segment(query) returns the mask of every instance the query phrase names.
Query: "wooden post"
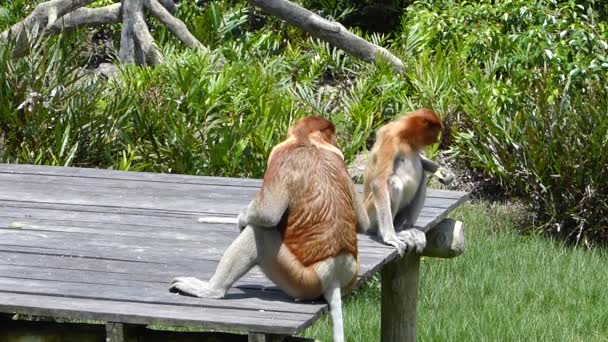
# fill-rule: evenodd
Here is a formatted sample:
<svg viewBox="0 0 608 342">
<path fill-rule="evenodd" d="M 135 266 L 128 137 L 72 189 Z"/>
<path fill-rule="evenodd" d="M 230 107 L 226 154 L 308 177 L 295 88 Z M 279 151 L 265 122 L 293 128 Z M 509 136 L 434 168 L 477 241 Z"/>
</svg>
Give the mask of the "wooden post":
<svg viewBox="0 0 608 342">
<path fill-rule="evenodd" d="M 15 314 L 9 313 L 0 313 L 0 321 L 7 320 L 12 320 L 12 319 Z"/>
<path fill-rule="evenodd" d="M 259 333 L 249 333 L 248 336 L 248 342 L 277 342 L 284 341 L 282 340 L 286 337 L 282 335 L 269 334 Z"/>
<path fill-rule="evenodd" d="M 384 266 L 382 270 L 381 311 L 381 342 L 416 342 L 417 298 L 419 279 L 420 255 L 414 254 L 406 254 L 403 258 L 399 258 Z M 464 228 L 462 222 L 446 219 L 426 233 L 427 239 L 427 244 L 421 255 L 444 258 L 451 258 L 462 254 L 464 250 Z"/>
<path fill-rule="evenodd" d="M 382 268 L 381 311 L 381 342 L 409 342 L 416 341 L 416 320 L 417 294 L 419 278 L 419 270 L 420 256 L 416 254 L 408 254 L 401 258 L 397 259 L 386 265 Z"/>
<path fill-rule="evenodd" d="M 110 322 L 106 322 L 106 342 L 118 342 L 137 341 L 137 332 L 142 326 L 122 323 Z"/>
</svg>

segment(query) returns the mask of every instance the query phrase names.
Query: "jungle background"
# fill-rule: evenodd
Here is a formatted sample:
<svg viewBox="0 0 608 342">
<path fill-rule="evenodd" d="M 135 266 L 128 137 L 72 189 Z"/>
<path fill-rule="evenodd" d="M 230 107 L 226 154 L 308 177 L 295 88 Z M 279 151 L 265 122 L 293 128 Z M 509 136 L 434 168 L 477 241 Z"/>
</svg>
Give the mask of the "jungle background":
<svg viewBox="0 0 608 342">
<path fill-rule="evenodd" d="M 337 126 L 340 146 L 356 175 L 379 126 L 405 113 L 421 107 L 433 108 L 447 124 L 440 143 L 428 149 L 426 155 L 454 169 L 458 179 L 450 188 L 471 191 L 475 199 L 453 215 L 467 224 L 467 248 L 464 256 L 449 261 L 423 260 L 418 325 L 420 340 L 524 340 L 608 341 L 608 281 L 606 244 L 608 237 L 608 5 L 606 1 L 543 0 L 463 1 L 453 0 L 301 0 L 295 2 L 327 18 L 341 22 L 351 31 L 399 56 L 406 66 L 404 75 L 395 74 L 389 65 L 366 63 L 242 1 L 180 0 L 175 16 L 184 21 L 195 37 L 211 50 L 208 54 L 186 48 L 153 18 L 147 21 L 165 61 L 151 68 L 122 64 L 117 59 L 120 24 L 39 37 L 26 57 L 13 58 L 10 42 L 0 44 L 0 162 L 107 168 L 125 170 L 239 177 L 262 177 L 270 149 L 284 137 L 288 126 L 303 115 L 320 115 L 331 119 Z M 348 298 L 345 313 L 347 340 L 373 341 L 379 338 L 379 280 L 375 279 Z M 0 32 L 26 17 L 40 1 L 6 0 L 0 4 Z M 327 319 L 303 333 L 326 341 L 331 335 Z M 106 6 L 114 1 L 98 0 L 92 6 Z"/>
</svg>

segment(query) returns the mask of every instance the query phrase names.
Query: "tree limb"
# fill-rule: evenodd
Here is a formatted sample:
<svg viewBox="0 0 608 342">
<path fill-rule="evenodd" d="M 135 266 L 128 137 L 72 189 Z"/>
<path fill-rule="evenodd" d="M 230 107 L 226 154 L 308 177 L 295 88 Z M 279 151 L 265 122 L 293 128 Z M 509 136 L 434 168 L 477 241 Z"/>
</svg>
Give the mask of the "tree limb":
<svg viewBox="0 0 608 342">
<path fill-rule="evenodd" d="M 121 35 L 121 44 L 119 52 L 119 56 L 120 60 L 126 63 L 134 63 L 138 65 L 144 65 L 148 63 L 153 65 L 158 64 L 163 62 L 163 57 L 155 43 L 154 39 L 150 33 L 145 21 L 144 12 L 144 0 L 122 0 L 123 10 L 123 27 Z"/>
<path fill-rule="evenodd" d="M 50 32 L 55 33 L 65 30 L 75 29 L 84 26 L 97 26 L 107 24 L 115 24 L 121 22 L 122 18 L 121 13 L 121 3 L 117 3 L 108 6 L 97 8 L 89 8 L 83 7 L 65 15 L 60 18 L 49 28 Z"/>
<path fill-rule="evenodd" d="M 306 31 L 321 39 L 326 41 L 333 45 L 346 51 L 355 57 L 368 62 L 375 62 L 379 60 L 384 60 L 390 64 L 395 72 L 402 74 L 405 68 L 403 62 L 397 57 L 384 48 L 371 43 L 360 37 L 348 31 L 344 26 L 337 22 L 331 22 L 306 9 L 299 6 L 287 0 L 249 0 L 251 4 L 261 8 L 269 13 L 282 19 L 289 23 Z"/>
<path fill-rule="evenodd" d="M 175 13 L 176 9 L 176 5 L 174 1 L 172 0 L 158 0 L 159 3 L 166 9 L 171 13 Z"/>
<path fill-rule="evenodd" d="M 146 0 L 144 4 L 150 11 L 157 18 L 183 43 L 190 48 L 195 49 L 199 49 L 209 54 L 209 51 L 195 36 L 191 34 L 186 25 L 179 19 L 175 17 L 157 0 Z"/>
<path fill-rule="evenodd" d="M 18 57 L 24 55 L 29 47 L 30 41 L 36 38 L 43 33 L 45 29 L 53 26 L 57 19 L 68 13 L 94 2 L 96 0 L 49 0 L 49 1 L 38 4 L 31 14 L 21 21 L 15 24 L 5 31 L 0 34 L 0 41 L 6 41 L 11 37 L 15 39 L 15 43 L 14 56 Z"/>
</svg>

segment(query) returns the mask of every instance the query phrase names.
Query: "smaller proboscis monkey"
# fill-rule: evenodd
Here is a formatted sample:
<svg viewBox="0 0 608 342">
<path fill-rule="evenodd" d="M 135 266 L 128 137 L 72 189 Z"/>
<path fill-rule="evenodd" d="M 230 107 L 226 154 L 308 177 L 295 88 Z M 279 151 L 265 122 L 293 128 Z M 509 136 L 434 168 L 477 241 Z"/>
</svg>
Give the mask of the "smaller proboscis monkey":
<svg viewBox="0 0 608 342">
<path fill-rule="evenodd" d="M 233 284 L 255 265 L 259 265 L 263 272 L 286 293 L 296 299 L 315 299 L 323 296 L 328 302 L 333 325 L 334 342 L 344 341 L 341 303 L 341 295 L 352 288 L 356 282 L 359 269 L 359 261 L 357 251 L 357 225 L 368 226 L 369 222 L 361 200 L 356 195 L 354 187 L 346 170 L 342 153 L 337 146 L 334 123 L 320 117 L 305 117 L 296 122 L 289 130 L 287 139 L 272 149 L 261 188 L 244 213 L 239 216 L 239 227 L 243 230 L 222 256 L 215 273 L 208 282 L 191 277 L 180 277 L 173 279 L 170 290 L 189 295 L 210 298 L 222 298 Z"/>
<path fill-rule="evenodd" d="M 420 109 L 386 124 L 378 130 L 376 141 L 372 148 L 364 178 L 364 204 L 369 217 L 370 227 L 363 232 L 370 233 L 376 232 L 384 243 L 394 246 L 401 256 L 407 251 L 422 252 L 426 244 L 425 232 L 413 228 L 426 198 L 426 172 L 435 174 L 442 183 L 449 184 L 454 178 L 453 173 L 419 154 L 428 146 L 437 142 L 443 125 L 439 116 L 430 109 Z M 396 232 L 395 227 L 407 229 Z"/>
</svg>

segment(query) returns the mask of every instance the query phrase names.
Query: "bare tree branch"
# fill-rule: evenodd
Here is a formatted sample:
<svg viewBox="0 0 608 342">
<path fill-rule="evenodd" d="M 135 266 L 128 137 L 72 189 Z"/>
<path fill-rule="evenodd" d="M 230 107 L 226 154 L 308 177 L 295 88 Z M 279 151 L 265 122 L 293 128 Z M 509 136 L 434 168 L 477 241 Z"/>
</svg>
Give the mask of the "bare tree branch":
<svg viewBox="0 0 608 342">
<path fill-rule="evenodd" d="M 164 7 L 161 4 L 158 0 L 146 0 L 145 5 L 155 17 L 156 17 L 183 43 L 190 48 L 195 49 L 199 49 L 207 53 L 210 51 L 195 37 L 190 32 L 185 24 L 179 19 L 175 17 Z"/>
<path fill-rule="evenodd" d="M 96 0 L 51 0 L 37 5 L 33 12 L 23 20 L 15 24 L 5 31 L 0 34 L 0 41 L 6 41 L 11 37 L 15 39 L 16 45 L 13 53 L 17 57 L 24 55 L 29 47 L 30 41 L 36 38 L 43 33 L 45 29 L 53 26 L 57 19 L 70 12 L 94 2 Z"/>
<path fill-rule="evenodd" d="M 162 54 L 149 30 L 144 20 L 143 12 L 140 19 L 135 21 L 134 28 L 134 32 L 140 47 L 145 57 L 147 64 L 154 65 L 162 64 L 164 61 Z"/>
<path fill-rule="evenodd" d="M 50 32 L 55 33 L 59 32 L 62 30 L 68 30 L 78 28 L 84 26 L 97 26 L 107 24 L 113 24 L 121 22 L 122 18 L 121 13 L 121 3 L 117 3 L 108 6 L 97 8 L 80 8 L 61 17 L 50 27 Z"/>
<path fill-rule="evenodd" d="M 162 6 L 166 9 L 171 13 L 175 13 L 176 9 L 176 5 L 174 1 L 172 0 L 158 0 Z"/>
<path fill-rule="evenodd" d="M 146 23 L 144 9 L 148 9 L 157 18 L 183 43 L 189 47 L 209 54 L 209 51 L 188 29 L 182 21 L 170 14 L 176 10 L 175 0 L 122 0 L 118 3 L 99 8 L 86 8 L 85 6 L 96 0 L 49 0 L 39 4 L 29 16 L 0 34 L 0 42 L 13 37 L 16 41 L 14 56 L 19 57 L 27 53 L 31 40 L 44 33 L 55 33 L 65 29 L 72 29 L 84 26 L 93 26 L 123 22 L 119 56 L 121 61 L 139 65 L 163 63 L 163 57 L 150 32 Z M 251 4 L 260 8 L 349 53 L 357 58 L 370 62 L 387 61 L 397 73 L 404 73 L 404 64 L 400 59 L 384 48 L 369 42 L 350 32 L 338 22 L 331 22 L 287 0 L 248 0 Z"/>
<path fill-rule="evenodd" d="M 249 0 L 251 4 L 261 8 L 271 14 L 280 18 L 293 25 L 298 27 L 331 44 L 346 51 L 355 57 L 368 62 L 375 62 L 379 60 L 384 60 L 390 64 L 395 72 L 402 74 L 405 68 L 403 62 L 397 57 L 384 48 L 371 43 L 360 37 L 348 31 L 344 26 L 337 22 L 331 22 L 306 9 L 299 6 L 287 0 Z"/>
<path fill-rule="evenodd" d="M 144 14 L 144 0 L 123 0 L 123 28 L 121 36 L 121 44 L 119 54 L 120 60 L 126 63 L 133 63 L 140 65 L 150 64 L 155 65 L 163 62 L 163 58 L 146 24 Z"/>
</svg>

